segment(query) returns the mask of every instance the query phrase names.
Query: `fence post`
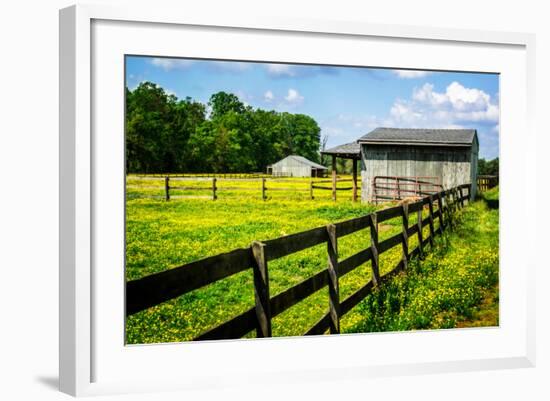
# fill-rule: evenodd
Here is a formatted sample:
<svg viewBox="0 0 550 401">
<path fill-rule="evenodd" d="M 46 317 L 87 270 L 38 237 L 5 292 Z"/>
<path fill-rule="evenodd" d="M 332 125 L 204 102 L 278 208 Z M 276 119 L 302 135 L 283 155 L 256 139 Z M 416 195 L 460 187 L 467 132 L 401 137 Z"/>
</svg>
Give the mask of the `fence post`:
<svg viewBox="0 0 550 401">
<path fill-rule="evenodd" d="M 165 178 L 165 197 L 166 201 L 169 201 L 170 199 L 169 188 L 169 178 L 167 175 Z"/>
<path fill-rule="evenodd" d="M 401 193 L 399 177 L 395 177 L 397 188 L 397 199 L 401 200 Z"/>
<path fill-rule="evenodd" d="M 403 202 L 402 209 L 402 223 L 403 227 L 402 232 L 402 237 L 403 259 L 403 269 L 407 269 L 408 265 L 408 224 L 409 226 L 408 217 L 408 204 Z"/>
<path fill-rule="evenodd" d="M 254 283 L 255 305 L 258 326 L 257 327 L 257 337 L 272 337 L 271 320 L 268 268 L 267 261 L 265 255 L 265 244 L 256 241 L 252 243 L 252 250 L 255 262 L 253 269 Z"/>
<path fill-rule="evenodd" d="M 262 196 L 262 200 L 266 201 L 265 189 L 266 191 L 265 180 L 266 182 L 265 178 L 261 178 L 262 185 L 261 190 Z"/>
<path fill-rule="evenodd" d="M 423 234 L 422 229 L 423 231 L 422 220 L 422 215 L 423 207 L 422 207 L 418 210 L 417 214 L 417 218 L 418 238 L 419 245 L 420 258 L 424 258 L 423 245 Z"/>
<path fill-rule="evenodd" d="M 452 231 L 453 227 L 453 217 L 451 211 L 452 203 L 451 205 L 450 196 L 450 191 L 447 191 L 445 195 L 446 213 L 447 220 L 449 224 L 449 227 Z"/>
<path fill-rule="evenodd" d="M 371 248 L 372 258 L 371 262 L 373 278 L 374 285 L 378 286 L 380 282 L 379 269 L 379 262 L 378 245 L 379 241 L 378 236 L 378 230 L 377 217 L 376 213 L 371 213 L 370 224 L 370 230 Z"/>
<path fill-rule="evenodd" d="M 429 220 L 430 238 L 429 236 L 431 248 L 432 246 L 433 248 L 434 241 L 434 237 L 435 233 L 434 228 L 433 204 L 433 195 L 429 195 Z"/>
<path fill-rule="evenodd" d="M 335 201 L 337 200 L 336 189 L 337 182 L 336 169 L 336 158 L 333 154 L 332 159 L 332 200 Z"/>
<path fill-rule="evenodd" d="M 217 193 L 216 195 L 217 187 L 216 185 L 217 179 L 215 176 L 213 179 L 212 177 L 212 200 L 216 200 L 217 198 Z"/>
<path fill-rule="evenodd" d="M 448 203 L 447 194 L 445 190 L 442 197 L 441 196 L 442 204 L 442 210 L 444 218 L 444 222 L 443 226 L 445 230 L 449 224 L 450 224 L 448 220 L 449 219 L 448 210 Z"/>
<path fill-rule="evenodd" d="M 352 173 L 352 201 L 355 202 L 357 201 L 357 161 L 356 159 L 352 159 L 353 170 Z"/>
<path fill-rule="evenodd" d="M 440 191 L 437 195 L 438 205 L 439 226 L 440 235 L 441 233 L 442 235 L 444 228 L 443 209 L 443 203 L 441 193 Z"/>
<path fill-rule="evenodd" d="M 310 179 L 310 185 L 309 189 L 310 193 L 310 199 L 312 200 L 314 199 L 313 192 L 313 179 Z"/>
<path fill-rule="evenodd" d="M 337 246 L 336 227 L 332 223 L 327 226 L 328 239 L 327 243 L 328 259 L 329 292 L 329 303 L 330 325 L 330 334 L 336 334 L 340 333 L 340 311 L 339 294 L 338 271 L 338 255 Z"/>
<path fill-rule="evenodd" d="M 464 200 L 463 189 L 461 186 L 459 189 L 460 202 L 461 208 L 464 208 Z"/>
</svg>

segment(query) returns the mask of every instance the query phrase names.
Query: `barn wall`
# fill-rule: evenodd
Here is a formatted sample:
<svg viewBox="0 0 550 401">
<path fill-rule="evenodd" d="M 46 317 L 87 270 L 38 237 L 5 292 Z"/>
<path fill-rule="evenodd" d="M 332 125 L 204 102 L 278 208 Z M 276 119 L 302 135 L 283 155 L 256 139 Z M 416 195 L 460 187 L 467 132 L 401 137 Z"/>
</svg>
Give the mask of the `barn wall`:
<svg viewBox="0 0 550 401">
<path fill-rule="evenodd" d="M 311 166 L 306 165 L 294 159 L 284 159 L 272 165 L 272 174 L 275 176 L 280 176 L 303 177 L 311 177 Z"/>
<path fill-rule="evenodd" d="M 362 200 L 367 201 L 371 199 L 372 191 L 372 181 L 375 176 L 400 176 L 409 177 L 420 176 L 439 177 L 442 184 L 445 189 L 466 183 L 474 182 L 472 178 L 475 173 L 472 169 L 474 159 L 471 148 L 466 148 L 403 146 L 371 145 L 362 145 L 361 160 Z M 475 160 L 477 164 L 477 154 Z"/>
</svg>

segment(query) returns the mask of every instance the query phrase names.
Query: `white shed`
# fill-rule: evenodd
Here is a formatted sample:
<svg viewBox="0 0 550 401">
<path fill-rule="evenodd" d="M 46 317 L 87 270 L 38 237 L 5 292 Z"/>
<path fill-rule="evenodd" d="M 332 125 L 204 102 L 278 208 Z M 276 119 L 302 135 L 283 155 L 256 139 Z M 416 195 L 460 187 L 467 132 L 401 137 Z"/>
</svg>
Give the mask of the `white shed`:
<svg viewBox="0 0 550 401">
<path fill-rule="evenodd" d="M 291 155 L 267 167 L 268 174 L 272 174 L 273 176 L 296 177 L 321 177 L 326 175 L 328 169 L 324 166 L 297 155 Z"/>
</svg>

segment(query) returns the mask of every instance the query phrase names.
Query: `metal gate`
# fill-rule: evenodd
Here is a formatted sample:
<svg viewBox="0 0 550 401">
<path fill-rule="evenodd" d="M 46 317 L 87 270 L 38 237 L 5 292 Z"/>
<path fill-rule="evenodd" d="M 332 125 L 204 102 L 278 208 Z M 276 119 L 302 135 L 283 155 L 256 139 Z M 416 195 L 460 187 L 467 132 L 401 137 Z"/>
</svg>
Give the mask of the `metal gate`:
<svg viewBox="0 0 550 401">
<path fill-rule="evenodd" d="M 375 176 L 372 183 L 372 197 L 371 201 L 377 203 L 381 201 L 392 201 L 401 200 L 405 198 L 417 198 L 426 196 L 440 192 L 443 188 L 439 177 L 423 176 L 415 176 L 411 177 L 401 176 Z"/>
</svg>

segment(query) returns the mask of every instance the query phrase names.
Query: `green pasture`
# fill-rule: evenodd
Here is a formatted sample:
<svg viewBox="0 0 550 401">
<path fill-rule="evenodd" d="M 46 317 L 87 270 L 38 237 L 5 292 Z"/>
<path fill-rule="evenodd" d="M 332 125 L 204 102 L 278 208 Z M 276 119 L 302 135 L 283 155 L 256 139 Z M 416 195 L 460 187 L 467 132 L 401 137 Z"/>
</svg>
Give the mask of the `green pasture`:
<svg viewBox="0 0 550 401">
<path fill-rule="evenodd" d="M 435 329 L 462 327 L 499 326 L 499 210 L 491 207 L 498 198 L 498 187 L 486 192 L 483 197 L 458 213 L 460 223 L 453 232 L 438 238 L 436 246 L 427 255 L 424 260 L 414 260 L 410 262 L 408 272 L 399 276 L 370 295 L 357 307 L 358 313 L 361 317 L 354 327 L 349 328 L 350 332 L 396 331 L 418 329 Z"/>
<path fill-rule="evenodd" d="M 310 200 L 310 184 L 330 188 L 332 184 L 330 182 L 331 178 L 276 178 L 266 177 L 265 182 L 265 194 L 268 200 Z M 216 178 L 217 196 L 218 200 L 229 200 L 238 198 L 239 201 L 248 200 L 262 200 L 262 178 L 251 178 L 245 175 L 241 178 L 226 178 L 222 176 Z M 169 177 L 170 195 L 171 199 L 186 199 L 203 196 L 212 197 L 212 178 L 199 176 L 195 177 L 189 176 L 182 177 L 173 175 Z M 164 176 L 142 176 L 132 175 L 127 177 L 127 199 L 131 200 L 140 198 L 159 199 L 165 199 L 165 183 Z M 337 197 L 347 201 L 352 199 L 352 191 L 346 188 L 352 187 L 351 176 L 338 176 L 337 188 L 345 189 L 337 191 Z M 313 188 L 313 197 L 318 200 L 331 200 L 332 194 L 331 190 Z M 360 179 L 358 179 L 358 195 L 360 192 Z"/>
<path fill-rule="evenodd" d="M 249 245 L 253 240 L 266 240 L 367 214 L 376 208 L 372 205 L 351 202 L 351 191 L 338 191 L 338 202 L 331 201 L 331 191 L 315 190 L 313 201 L 309 197 L 309 179 L 298 178 L 266 183 L 268 200 L 261 200 L 261 184 L 259 179 L 218 181 L 218 199 L 214 201 L 206 199 L 174 199 L 168 202 L 164 201 L 164 178 L 145 180 L 130 176 L 127 181 L 126 234 L 126 279 L 132 280 L 206 257 Z M 131 316 L 127 320 L 127 344 L 143 343 L 177 342 L 191 339 L 254 305 L 252 271 L 246 271 Z M 269 263 L 271 297 L 326 268 L 326 245 L 320 245 Z M 328 307 L 328 290 L 325 288 L 273 319 L 273 336 L 301 335 L 325 313 Z M 371 240 L 367 229 L 339 239 L 339 257 L 343 259 L 369 246 Z M 343 277 L 340 281 L 341 298 L 346 297 L 371 279 L 370 262 Z M 365 331 L 367 327 L 362 325 L 371 312 L 367 307 L 360 306 L 343 317 L 341 325 L 344 332 Z M 401 248 L 397 247 L 381 255 L 380 264 L 382 274 L 392 269 L 401 257 Z M 380 241 L 401 230 L 401 219 L 394 219 L 380 224 Z M 211 180 L 198 181 L 182 181 L 186 187 L 211 185 Z M 184 190 L 181 195 L 209 195 L 207 190 Z M 465 220 L 469 213 L 485 213 L 480 206 L 470 208 L 464 212 Z M 409 248 L 413 249 L 417 243 L 416 236 L 410 239 Z M 223 190 L 224 185 L 229 188 L 245 188 L 249 190 Z M 291 189 L 269 192 L 269 187 Z M 498 238 L 497 234 L 497 259 L 494 265 L 498 272 Z M 351 182 L 341 182 L 339 186 L 351 186 Z M 488 223 L 492 228 L 496 222 L 489 219 Z M 375 331 L 378 327 L 368 327 L 368 331 Z M 423 235 L 429 235 L 427 226 Z M 495 231 L 498 235 L 498 218 Z M 178 180 L 171 178 L 171 183 Z"/>
</svg>

